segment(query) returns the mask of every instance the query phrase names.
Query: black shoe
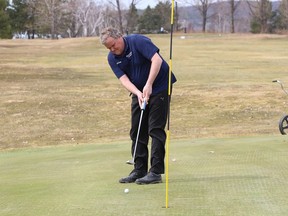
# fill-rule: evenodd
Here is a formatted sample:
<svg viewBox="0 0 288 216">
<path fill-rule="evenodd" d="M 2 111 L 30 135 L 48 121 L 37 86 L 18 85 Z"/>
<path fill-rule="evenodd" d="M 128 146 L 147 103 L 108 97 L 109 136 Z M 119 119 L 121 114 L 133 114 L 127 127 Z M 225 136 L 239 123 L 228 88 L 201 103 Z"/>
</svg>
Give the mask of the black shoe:
<svg viewBox="0 0 288 216">
<path fill-rule="evenodd" d="M 162 181 L 162 179 L 161 174 L 156 174 L 152 172 L 149 172 L 147 175 L 142 178 L 138 178 L 135 182 L 137 183 L 135 184 L 152 184 L 161 183 Z"/>
<path fill-rule="evenodd" d="M 121 178 L 119 181 L 119 183 L 132 183 L 136 181 L 136 179 L 142 178 L 142 177 L 146 175 L 146 173 L 139 172 L 135 171 L 132 171 L 129 175 L 129 176 Z"/>
</svg>

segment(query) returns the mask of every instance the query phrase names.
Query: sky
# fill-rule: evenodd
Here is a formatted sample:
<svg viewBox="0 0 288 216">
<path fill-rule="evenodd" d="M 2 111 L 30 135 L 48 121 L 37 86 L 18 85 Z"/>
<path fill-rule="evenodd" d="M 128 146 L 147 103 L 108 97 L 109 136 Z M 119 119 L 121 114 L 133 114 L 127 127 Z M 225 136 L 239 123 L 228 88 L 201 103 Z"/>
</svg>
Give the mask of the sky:
<svg viewBox="0 0 288 216">
<path fill-rule="evenodd" d="M 164 2 L 168 1 L 166 0 L 138 0 L 139 2 L 136 6 L 137 9 L 146 9 L 149 4 L 151 8 L 155 8 L 155 7 L 160 1 Z M 128 8 L 131 3 L 132 0 L 120 0 L 120 2 L 125 6 L 123 7 Z M 177 1 L 178 5 L 184 6 L 182 5 L 185 5 L 185 0 L 175 0 L 174 2 L 176 3 Z M 169 0 L 168 0 L 170 3 L 173 1 Z"/>
<path fill-rule="evenodd" d="M 136 6 L 137 9 L 146 9 L 149 4 L 151 8 L 153 8 L 158 4 L 159 0 L 141 0 Z M 122 1 L 125 5 L 125 7 L 128 7 L 131 2 L 131 0 L 122 0 Z"/>
</svg>

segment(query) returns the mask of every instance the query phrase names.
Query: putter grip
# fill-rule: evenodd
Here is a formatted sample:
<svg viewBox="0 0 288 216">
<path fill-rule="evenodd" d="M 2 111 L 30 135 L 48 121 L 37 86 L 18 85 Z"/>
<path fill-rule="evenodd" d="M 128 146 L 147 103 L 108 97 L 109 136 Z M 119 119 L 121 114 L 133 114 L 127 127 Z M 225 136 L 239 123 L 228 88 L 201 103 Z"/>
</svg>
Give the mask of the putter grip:
<svg viewBox="0 0 288 216">
<path fill-rule="evenodd" d="M 147 102 L 146 104 L 146 99 L 144 99 L 144 101 L 142 103 L 141 110 L 145 110 L 146 106 Z"/>
</svg>

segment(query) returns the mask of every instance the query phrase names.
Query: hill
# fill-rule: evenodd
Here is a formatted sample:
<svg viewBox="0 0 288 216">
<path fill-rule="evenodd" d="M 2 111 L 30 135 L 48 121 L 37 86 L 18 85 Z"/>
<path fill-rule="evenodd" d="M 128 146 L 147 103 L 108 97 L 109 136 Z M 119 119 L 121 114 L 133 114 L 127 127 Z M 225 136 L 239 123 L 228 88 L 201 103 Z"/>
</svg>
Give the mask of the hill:
<svg viewBox="0 0 288 216">
<path fill-rule="evenodd" d="M 230 31 L 231 20 L 230 9 L 230 5 L 228 1 L 222 1 L 224 2 L 219 2 L 211 4 L 208 10 L 207 32 L 212 32 L 229 33 Z M 195 6 L 189 6 L 181 7 L 181 4 L 178 11 L 179 17 L 179 22 L 181 27 L 186 27 L 188 31 L 198 32 L 202 30 L 202 18 L 199 12 Z M 240 1 L 235 14 L 235 32 L 239 32 L 244 33 L 250 32 L 250 25 L 251 15 L 249 7 L 247 1 Z M 278 9 L 281 1 L 272 1 L 272 10 L 274 11 Z"/>
</svg>

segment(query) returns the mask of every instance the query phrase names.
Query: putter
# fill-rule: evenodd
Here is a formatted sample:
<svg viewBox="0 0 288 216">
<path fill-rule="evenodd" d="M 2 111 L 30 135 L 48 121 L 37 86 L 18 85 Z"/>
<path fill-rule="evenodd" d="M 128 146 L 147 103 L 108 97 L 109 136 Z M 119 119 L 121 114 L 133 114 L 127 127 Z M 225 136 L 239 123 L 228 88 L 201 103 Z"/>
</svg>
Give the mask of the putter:
<svg viewBox="0 0 288 216">
<path fill-rule="evenodd" d="M 146 107 L 146 100 L 144 97 L 144 100 L 141 106 L 141 113 L 139 122 L 137 134 L 136 139 L 134 150 L 132 159 L 127 161 L 125 162 L 130 165 L 134 165 L 135 163 L 135 159 L 137 147 L 139 136 L 141 125 L 143 114 L 144 111 Z"/>
</svg>

